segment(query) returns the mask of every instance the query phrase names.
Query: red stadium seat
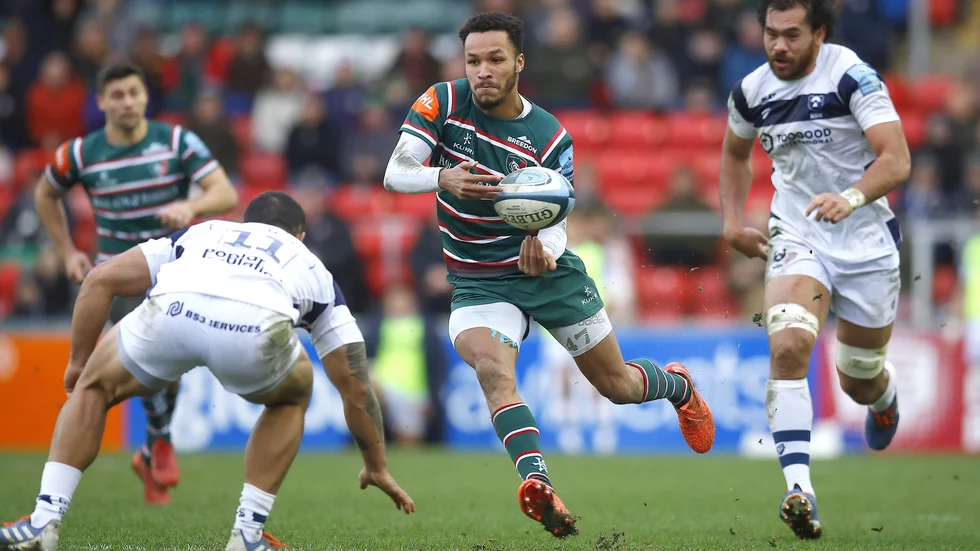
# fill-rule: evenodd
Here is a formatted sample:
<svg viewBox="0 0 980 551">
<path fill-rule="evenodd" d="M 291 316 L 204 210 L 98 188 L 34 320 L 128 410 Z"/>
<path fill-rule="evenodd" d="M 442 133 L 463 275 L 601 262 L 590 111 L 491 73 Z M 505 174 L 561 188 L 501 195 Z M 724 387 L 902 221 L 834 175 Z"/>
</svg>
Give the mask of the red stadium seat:
<svg viewBox="0 0 980 551">
<path fill-rule="evenodd" d="M 610 209 L 619 214 L 631 216 L 642 215 L 650 213 L 665 200 L 666 196 L 664 188 L 652 188 L 645 190 L 637 188 L 616 188 L 601 192 L 601 200 Z"/>
<path fill-rule="evenodd" d="M 883 73 L 882 77 L 887 88 L 889 94 L 896 109 L 900 111 L 912 105 L 912 100 L 907 82 L 902 75 L 893 73 Z"/>
<path fill-rule="evenodd" d="M 285 189 L 287 181 L 287 169 L 284 161 L 280 155 L 264 153 L 254 153 L 244 157 L 241 166 L 241 176 L 246 185 L 260 187 L 266 189 Z"/>
<path fill-rule="evenodd" d="M 684 314 L 683 309 L 686 292 L 684 284 L 684 268 L 664 266 L 642 268 L 637 271 L 635 277 L 637 288 L 637 296 L 642 314 L 644 318 L 668 319 L 672 317 L 678 319 Z"/>
<path fill-rule="evenodd" d="M 20 282 L 21 270 L 19 264 L 9 263 L 0 264 L 0 310 L 7 312 L 12 308 L 15 298 L 16 291 Z"/>
<path fill-rule="evenodd" d="M 667 123 L 669 139 L 675 147 L 699 148 L 705 146 L 719 146 L 722 142 L 726 129 L 727 121 L 726 117 L 703 115 L 692 115 L 684 113 L 674 113 L 667 117 Z"/>
<path fill-rule="evenodd" d="M 342 186 L 330 195 L 326 200 L 326 205 L 334 214 L 349 221 L 362 220 L 366 217 L 388 213 L 394 211 L 397 198 L 402 195 L 389 192 L 384 189 L 381 183 L 375 185 L 367 186 L 346 185 Z"/>
<path fill-rule="evenodd" d="M 606 144 L 610 137 L 610 125 L 604 116 L 594 111 L 565 111 L 554 114 L 565 129 L 574 139 L 577 154 L 579 148 L 586 149 L 597 149 Z"/>
<path fill-rule="evenodd" d="M 246 116 L 236 116 L 231 119 L 231 130 L 236 142 L 242 154 L 246 154 L 252 149 L 252 125 L 250 117 Z"/>
<path fill-rule="evenodd" d="M 40 149 L 27 149 L 17 153 L 14 160 L 14 188 L 19 190 L 29 186 L 33 186 L 41 173 L 52 156 L 50 153 Z"/>
<path fill-rule="evenodd" d="M 436 193 L 427 193 L 423 194 L 399 194 L 395 195 L 393 214 L 409 216 L 421 220 L 428 220 L 434 217 L 436 212 Z"/>
<path fill-rule="evenodd" d="M 156 115 L 155 120 L 163 123 L 173 125 L 183 125 L 185 121 L 185 118 L 183 114 L 178 112 L 163 112 Z"/>
<path fill-rule="evenodd" d="M 938 304 L 946 304 L 952 297 L 958 284 L 958 275 L 955 267 L 948 266 L 938 266 L 933 273 L 933 301 Z"/>
<path fill-rule="evenodd" d="M 913 151 L 923 146 L 926 140 L 927 120 L 925 116 L 919 111 L 902 111 L 900 115 L 902 125 L 909 147 Z"/>
<path fill-rule="evenodd" d="M 911 83 L 912 95 L 915 100 L 915 104 L 918 109 L 930 113 L 939 110 L 945 107 L 948 95 L 950 91 L 951 81 L 950 77 L 942 75 L 928 75 L 920 78 Z"/>
<path fill-rule="evenodd" d="M 664 120 L 646 112 L 622 111 L 614 114 L 610 117 L 610 137 L 609 146 L 614 154 L 626 151 L 649 151 L 654 147 L 664 144 L 669 136 L 668 126 Z"/>
</svg>

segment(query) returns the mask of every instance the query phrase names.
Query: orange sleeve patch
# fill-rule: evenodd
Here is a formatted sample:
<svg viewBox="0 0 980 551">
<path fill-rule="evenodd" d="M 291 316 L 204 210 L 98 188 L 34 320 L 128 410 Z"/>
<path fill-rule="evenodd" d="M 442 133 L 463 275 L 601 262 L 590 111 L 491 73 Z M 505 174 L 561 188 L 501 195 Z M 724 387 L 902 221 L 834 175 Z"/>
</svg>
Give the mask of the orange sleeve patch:
<svg viewBox="0 0 980 551">
<path fill-rule="evenodd" d="M 431 86 L 427 91 L 418 98 L 412 106 L 412 110 L 414 111 L 430 122 L 435 122 L 439 114 L 440 105 L 438 100 L 435 86 Z"/>
<path fill-rule="evenodd" d="M 68 176 L 71 172 L 71 163 L 70 158 L 72 141 L 70 140 L 57 147 L 53 162 L 54 168 L 60 175 Z"/>
</svg>

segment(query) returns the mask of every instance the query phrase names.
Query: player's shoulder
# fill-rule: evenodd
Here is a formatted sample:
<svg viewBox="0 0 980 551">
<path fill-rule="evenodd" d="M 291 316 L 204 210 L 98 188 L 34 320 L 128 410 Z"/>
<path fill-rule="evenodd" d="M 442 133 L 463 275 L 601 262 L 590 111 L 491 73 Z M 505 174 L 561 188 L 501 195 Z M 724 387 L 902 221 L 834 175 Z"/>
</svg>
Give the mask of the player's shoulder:
<svg viewBox="0 0 980 551">
<path fill-rule="evenodd" d="M 774 80 L 778 88 L 780 82 L 773 73 L 768 63 L 764 63 L 735 83 L 732 88 L 731 95 L 736 105 L 743 103 L 747 106 L 754 106 L 765 101 L 763 91 L 773 88 Z"/>
<path fill-rule="evenodd" d="M 824 57 L 821 64 L 822 68 L 833 82 L 839 82 L 851 68 L 859 66 L 870 68 L 854 51 L 844 46 L 833 44 L 824 44 L 821 48 L 820 57 Z"/>
<path fill-rule="evenodd" d="M 573 138 L 554 114 L 541 107 L 522 96 L 523 100 L 529 104 L 530 108 L 525 117 L 529 129 L 532 134 L 533 142 L 539 153 L 541 160 L 546 161 L 553 156 L 554 152 L 566 149 L 572 144 Z"/>
<path fill-rule="evenodd" d="M 452 81 L 442 81 L 431 85 L 416 99 L 411 109 L 431 122 L 435 122 L 439 118 L 445 119 L 457 111 L 468 99 L 469 89 L 465 78 Z"/>
</svg>

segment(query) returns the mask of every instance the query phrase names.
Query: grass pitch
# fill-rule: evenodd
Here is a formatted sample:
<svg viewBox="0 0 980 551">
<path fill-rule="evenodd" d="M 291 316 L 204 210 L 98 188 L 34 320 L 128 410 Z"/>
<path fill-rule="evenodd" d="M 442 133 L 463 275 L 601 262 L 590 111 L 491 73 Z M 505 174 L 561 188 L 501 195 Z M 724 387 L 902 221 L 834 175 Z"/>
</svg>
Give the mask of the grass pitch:
<svg viewBox="0 0 980 551">
<path fill-rule="evenodd" d="M 356 482 L 361 460 L 357 454 L 300 454 L 279 494 L 267 529 L 296 550 L 452 550 L 475 551 L 516 550 L 818 550 L 980 550 L 980 462 L 976 457 L 874 456 L 815 462 L 813 468 L 825 536 L 815 543 L 797 540 L 777 518 L 778 503 L 785 489 L 776 460 L 748 460 L 729 457 L 548 457 L 549 470 L 564 502 L 579 517 L 580 536 L 558 541 L 519 511 L 515 494 L 519 480 L 506 455 L 481 455 L 428 450 L 390 453 L 390 470 L 417 502 L 418 513 L 406 517 L 378 489 L 359 490 Z M 173 550 L 224 549 L 235 512 L 242 483 L 240 454 L 180 456 L 182 479 L 170 506 L 152 507 L 142 503 L 142 488 L 129 468 L 129 455 L 100 456 L 83 480 L 63 525 L 61 540 L 63 550 Z M 45 456 L 36 454 L 0 454 L 0 520 L 13 520 L 32 511 Z"/>
</svg>

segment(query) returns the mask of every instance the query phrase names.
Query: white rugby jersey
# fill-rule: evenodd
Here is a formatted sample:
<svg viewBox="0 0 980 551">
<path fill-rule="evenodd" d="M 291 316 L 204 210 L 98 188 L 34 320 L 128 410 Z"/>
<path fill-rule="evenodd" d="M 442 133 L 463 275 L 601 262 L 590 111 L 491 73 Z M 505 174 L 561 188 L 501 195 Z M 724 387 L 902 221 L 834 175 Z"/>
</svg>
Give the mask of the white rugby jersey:
<svg viewBox="0 0 980 551">
<path fill-rule="evenodd" d="M 880 75 L 849 49 L 835 44 L 823 44 L 820 49 L 814 70 L 807 76 L 795 81 L 784 81 L 777 78 L 766 63 L 735 84 L 728 101 L 728 125 L 736 135 L 746 139 L 758 137 L 761 145 L 773 162 L 772 182 L 776 190 L 771 209 L 772 215 L 821 248 L 821 253 L 849 262 L 875 259 L 894 253 L 902 241 L 898 223 L 885 197 L 855 210 L 848 218 L 835 225 L 806 218 L 805 213 L 813 196 L 823 193 L 840 193 L 857 182 L 876 157 L 863 132 L 870 127 L 899 119 Z"/>
<path fill-rule="evenodd" d="M 339 326 L 354 321 L 342 293 L 330 273 L 318 258 L 296 237 L 277 227 L 259 223 L 237 223 L 217 220 L 201 223 L 163 238 L 150 240 L 139 245 L 149 265 L 153 286 L 146 296 L 178 292 L 187 292 L 220 297 L 269 309 L 291 317 L 295 325 L 308 328 L 315 346 L 328 333 Z"/>
</svg>

